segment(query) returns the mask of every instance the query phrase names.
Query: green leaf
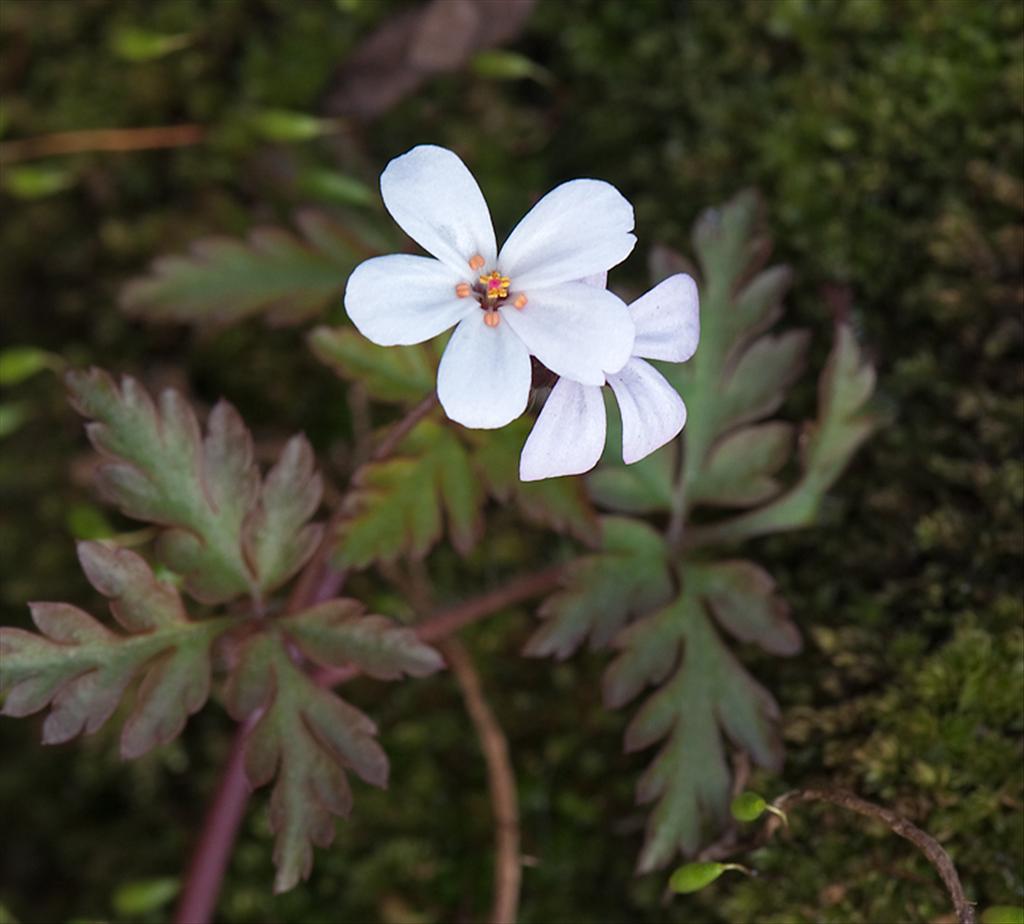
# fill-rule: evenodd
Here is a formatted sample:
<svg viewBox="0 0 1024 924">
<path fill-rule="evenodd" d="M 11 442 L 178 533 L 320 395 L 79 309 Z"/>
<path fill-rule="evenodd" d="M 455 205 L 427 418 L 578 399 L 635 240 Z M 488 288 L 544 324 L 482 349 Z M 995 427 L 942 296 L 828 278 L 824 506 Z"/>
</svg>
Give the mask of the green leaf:
<svg viewBox="0 0 1024 924">
<path fill-rule="evenodd" d="M 874 369 L 863 359 L 852 332 L 846 325 L 838 325 L 835 343 L 819 380 L 817 421 L 805 427 L 801 442 L 802 475 L 795 485 L 762 507 L 723 521 L 691 528 L 687 540 L 693 547 L 714 544 L 733 543 L 764 534 L 806 527 L 815 521 L 822 500 L 858 449 L 878 425 L 878 418 L 865 410 L 875 383 Z"/>
<path fill-rule="evenodd" d="M 330 328 L 322 326 L 313 330 L 309 336 L 309 345 L 318 359 L 330 367 L 343 379 L 361 384 L 372 399 L 403 404 L 415 404 L 432 392 L 435 386 L 438 354 L 429 344 L 383 347 L 373 343 L 351 328 Z"/>
<path fill-rule="evenodd" d="M 483 488 L 465 449 L 450 429 L 430 420 L 424 420 L 406 437 L 392 458 L 363 466 L 352 479 L 352 488 L 344 502 L 336 539 L 335 563 L 340 567 L 364 567 L 373 562 L 391 562 L 402 556 L 423 557 L 440 538 L 445 522 L 451 542 L 460 553 L 468 554 L 482 530 Z"/>
<path fill-rule="evenodd" d="M 722 734 L 762 766 L 776 771 L 782 762 L 782 746 L 775 726 L 779 711 L 771 695 L 746 672 L 723 642 L 711 621 L 712 614 L 721 619 L 722 586 L 731 574 L 747 563 L 723 563 L 716 565 L 689 565 L 682 575 L 682 592 L 670 604 L 624 629 L 614 643 L 620 653 L 606 671 L 602 685 L 607 706 L 615 709 L 631 701 L 649 684 L 660 688 L 644 702 L 626 730 L 626 751 L 637 751 L 664 740 L 661 750 L 638 783 L 637 798 L 640 803 L 656 803 L 648 822 L 646 840 L 637 866 L 640 873 L 662 868 L 678 852 L 695 854 L 707 835 L 722 828 L 728 819 L 730 775 Z M 791 653 L 794 632 L 769 605 L 753 609 L 739 625 L 746 636 L 771 651 Z"/>
<path fill-rule="evenodd" d="M 9 402 L 0 402 L 0 440 L 14 433 L 33 417 L 33 405 L 27 401 L 11 401 Z"/>
<path fill-rule="evenodd" d="M 276 779 L 271 797 L 270 818 L 276 837 L 274 860 L 277 870 L 273 889 L 278 893 L 289 890 L 312 871 L 312 846 L 327 847 L 336 833 L 332 816 L 347 816 L 352 806 L 352 794 L 344 771 L 351 770 L 371 785 L 385 787 L 389 770 L 386 755 L 375 740 L 376 726 L 366 715 L 318 685 L 292 662 L 279 639 L 267 634 L 251 636 L 242 646 L 237 666 L 230 679 L 224 696 L 228 710 L 239 722 L 259 716 L 246 742 L 245 767 L 250 786 L 256 788 Z"/>
<path fill-rule="evenodd" d="M 527 643 L 523 653 L 535 657 L 552 656 L 563 659 L 573 653 L 589 635 L 591 649 L 606 647 L 631 616 L 645 612 L 669 599 L 673 590 L 663 538 L 645 523 L 625 518 L 607 517 L 602 519 L 602 543 L 599 551 L 576 560 L 567 569 L 562 589 L 544 602 L 539 614 L 545 621 Z"/>
<path fill-rule="evenodd" d="M 750 561 L 730 560 L 711 563 L 690 564 L 687 571 L 687 578 L 710 606 L 718 623 L 739 641 L 757 644 L 768 653 L 790 657 L 802 648 L 799 632 L 789 618 L 789 607 L 775 592 L 776 582 L 764 569 Z"/>
<path fill-rule="evenodd" d="M 982 924 L 1024 924 L 1024 907 L 1010 906 L 991 906 L 982 913 L 980 920 Z"/>
<path fill-rule="evenodd" d="M 713 447 L 704 466 L 694 477 L 689 496 L 692 504 L 744 507 L 764 502 L 780 492 L 781 486 L 773 476 L 791 456 L 793 445 L 793 426 L 778 420 L 736 430 L 719 440 Z"/>
<path fill-rule="evenodd" d="M 133 63 L 142 63 L 158 59 L 188 46 L 193 40 L 190 34 L 163 34 L 138 27 L 123 27 L 114 32 L 111 38 L 110 47 L 117 58 Z"/>
<path fill-rule="evenodd" d="M 394 680 L 406 675 L 417 677 L 425 676 L 440 669 L 444 664 L 436 650 L 419 640 L 413 629 L 401 626 L 384 616 L 365 614 L 363 603 L 350 599 L 335 599 L 283 618 L 279 624 L 303 653 L 315 663 L 326 666 L 357 665 L 365 674 L 383 680 Z"/>
<path fill-rule="evenodd" d="M 674 871 L 669 880 L 669 887 L 673 892 L 681 894 L 693 893 L 701 890 L 715 881 L 726 871 L 733 870 L 750 873 L 746 868 L 734 863 L 704 862 L 698 862 L 681 866 Z"/>
<path fill-rule="evenodd" d="M 135 919 L 159 910 L 168 904 L 180 892 L 180 883 L 177 878 L 159 877 L 125 883 L 116 889 L 112 898 L 112 905 L 118 916 Z"/>
<path fill-rule="evenodd" d="M 740 424 L 758 420 L 774 412 L 781 406 L 786 391 L 803 371 L 809 339 L 808 331 L 794 330 L 778 336 L 766 335 L 755 341 L 741 356 L 723 382 L 723 389 L 715 404 L 716 428 L 720 433 Z"/>
<path fill-rule="evenodd" d="M 502 80 L 532 79 L 541 84 L 548 84 L 552 82 L 552 76 L 549 71 L 524 55 L 511 51 L 499 49 L 491 49 L 477 53 L 470 63 L 472 70 L 478 75 L 486 78 Z"/>
<path fill-rule="evenodd" d="M 361 180 L 334 170 L 322 168 L 308 168 L 300 174 L 298 184 L 301 193 L 324 201 L 355 206 L 375 206 L 378 200 L 377 192 Z"/>
<path fill-rule="evenodd" d="M 97 473 L 100 492 L 128 516 L 160 525 L 157 552 L 165 566 L 185 577 L 185 589 L 201 602 L 218 603 L 246 593 L 258 599 L 292 575 L 311 555 L 319 538 L 319 527 L 304 525 L 320 501 L 320 478 L 313 473 L 311 450 L 303 437 L 292 438 L 263 484 L 253 458 L 252 438 L 235 410 L 223 400 L 211 411 L 204 439 L 194 413 L 177 391 L 163 391 L 158 407 L 135 380 L 125 376 L 119 388 L 105 372 L 95 370 L 68 373 L 67 379 L 72 403 L 88 420 L 87 431 L 95 448 L 107 459 Z"/>
<path fill-rule="evenodd" d="M 323 526 L 308 522 L 319 506 L 322 494 L 322 481 L 315 469 L 313 452 L 305 436 L 294 436 L 286 443 L 277 462 L 268 472 L 262 484 L 257 503 L 250 510 L 242 526 L 242 544 L 246 560 L 257 576 L 263 593 L 274 590 L 293 576 L 311 558 L 322 538 Z"/>
<path fill-rule="evenodd" d="M 31 200 L 45 198 L 66 191 L 76 184 L 77 176 L 73 170 L 65 166 L 60 166 L 50 163 L 9 166 L 2 171 L 2 183 L 5 190 L 16 199 Z"/>
<path fill-rule="evenodd" d="M 110 548 L 92 541 L 78 544 L 79 559 L 90 583 L 110 600 L 110 612 L 126 634 L 112 632 L 86 612 L 65 603 L 31 603 L 32 618 L 43 635 L 14 628 L 0 628 L 0 647 L 4 668 L 1 679 L 7 693 L 2 712 L 19 718 L 52 707 L 43 725 L 43 743 L 53 744 L 96 731 L 108 720 L 134 678 L 141 675 L 132 710 L 121 731 L 121 753 L 126 759 L 135 757 L 178 736 L 188 717 L 204 705 L 209 693 L 211 643 L 229 625 L 229 620 L 189 621 L 176 588 L 156 579 L 146 561 L 130 550 Z"/>
<path fill-rule="evenodd" d="M 731 815 L 740 822 L 749 823 L 755 821 L 763 815 L 767 808 L 767 803 L 765 799 L 755 792 L 745 791 L 733 799 L 730 808 Z"/>
<path fill-rule="evenodd" d="M 765 417 L 780 406 L 787 388 L 802 369 L 807 345 L 807 333 L 796 331 L 777 337 L 769 335 L 756 338 L 782 316 L 781 300 L 791 280 L 789 269 L 779 266 L 761 270 L 770 250 L 770 241 L 762 229 L 760 200 L 750 191 L 741 193 L 722 207 L 704 211 L 694 227 L 694 245 L 700 265 L 701 339 L 696 355 L 686 364 L 662 364 L 658 367 L 685 399 L 690 414 L 682 437 L 685 441 L 684 472 L 687 498 L 706 466 L 708 453 L 721 435 L 736 426 Z M 739 491 L 727 492 L 737 500 Z"/>
<path fill-rule="evenodd" d="M 529 419 L 521 418 L 498 430 L 466 430 L 466 436 L 475 443 L 473 458 L 490 494 L 502 504 L 513 503 L 526 521 L 551 530 L 572 535 L 587 545 L 595 545 L 599 539 L 600 527 L 596 514 L 589 502 L 581 479 L 572 477 L 554 478 L 525 483 L 519 479 L 518 468 L 522 448 L 533 424 Z"/>
<path fill-rule="evenodd" d="M 0 351 L 0 386 L 8 387 L 16 385 L 46 369 L 60 370 L 64 362 L 58 355 L 30 346 L 12 347 Z"/>
<path fill-rule="evenodd" d="M 678 467 L 679 441 L 675 440 L 636 463 L 626 465 L 622 459 L 622 438 L 621 415 L 611 395 L 606 393 L 605 397 L 608 428 L 605 451 L 597 468 L 586 477 L 588 489 L 597 503 L 617 512 L 643 514 L 667 511 L 671 508 L 673 496 L 673 484 Z"/>
<path fill-rule="evenodd" d="M 268 141 L 284 143 L 310 140 L 337 131 L 338 126 L 336 122 L 319 118 L 306 113 L 280 109 L 262 109 L 249 114 L 247 121 L 255 132 Z"/>
<path fill-rule="evenodd" d="M 188 256 L 160 256 L 151 266 L 149 275 L 129 281 L 121 292 L 121 306 L 128 314 L 152 321 L 170 321 L 214 326 L 232 324 L 257 314 L 265 314 L 270 324 L 295 324 L 319 313 L 329 302 L 340 297 L 346 281 L 356 264 L 374 252 L 359 236 L 318 212 L 306 211 L 296 217 L 304 237 L 279 228 L 262 228 L 252 231 L 245 242 L 226 238 L 205 238 L 194 243 Z"/>
</svg>

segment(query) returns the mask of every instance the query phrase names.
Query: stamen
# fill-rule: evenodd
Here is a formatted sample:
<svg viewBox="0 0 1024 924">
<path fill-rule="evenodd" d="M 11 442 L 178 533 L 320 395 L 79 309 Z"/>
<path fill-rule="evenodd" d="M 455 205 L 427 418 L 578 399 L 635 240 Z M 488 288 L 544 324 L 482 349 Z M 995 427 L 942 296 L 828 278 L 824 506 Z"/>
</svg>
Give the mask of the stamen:
<svg viewBox="0 0 1024 924">
<path fill-rule="evenodd" d="M 509 288 L 511 281 L 509 277 L 503 275 L 497 271 L 493 271 L 489 274 L 480 276 L 479 281 L 484 287 L 484 293 L 489 301 L 495 301 L 499 299 L 503 299 L 507 297 Z"/>
<path fill-rule="evenodd" d="M 457 297 L 462 298 L 468 297 L 471 292 L 471 286 L 467 283 L 463 282 L 456 285 L 455 290 Z"/>
<path fill-rule="evenodd" d="M 470 258 L 469 263 L 471 270 L 475 271 L 483 267 L 486 261 L 481 255 L 477 254 Z"/>
<path fill-rule="evenodd" d="M 484 322 L 488 327 L 495 328 L 500 324 L 501 317 L 497 311 L 487 311 L 484 316 Z"/>
<path fill-rule="evenodd" d="M 520 310 L 524 308 L 527 304 L 528 300 L 525 294 L 518 295 L 513 304 L 515 308 Z"/>
</svg>

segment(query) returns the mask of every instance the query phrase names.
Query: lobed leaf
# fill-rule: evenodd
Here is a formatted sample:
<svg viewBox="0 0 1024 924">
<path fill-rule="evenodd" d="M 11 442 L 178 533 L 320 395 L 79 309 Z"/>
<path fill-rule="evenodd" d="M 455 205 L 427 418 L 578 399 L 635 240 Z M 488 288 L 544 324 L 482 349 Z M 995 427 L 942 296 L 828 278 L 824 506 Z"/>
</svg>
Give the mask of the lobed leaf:
<svg viewBox="0 0 1024 924">
<path fill-rule="evenodd" d="M 778 420 L 747 427 L 729 433 L 714 445 L 703 468 L 696 473 L 691 484 L 689 495 L 691 505 L 706 504 L 734 507 L 745 507 L 764 502 L 780 492 L 781 486 L 773 476 L 790 459 L 794 441 L 792 425 Z"/>
<path fill-rule="evenodd" d="M 717 602 L 732 620 L 734 614 L 719 599 L 728 598 L 730 582 L 749 579 L 744 563 L 725 563 L 712 566 L 692 566 L 683 574 L 683 591 L 668 605 L 626 628 L 614 642 L 620 653 L 606 671 L 603 684 L 605 702 L 614 709 L 632 700 L 649 684 L 661 686 L 642 705 L 625 732 L 626 750 L 637 751 L 664 740 L 663 746 L 638 783 L 636 796 L 641 804 L 654 803 L 637 871 L 646 872 L 666 866 L 678 851 L 695 854 L 709 831 L 722 828 L 729 816 L 730 777 L 723 736 L 750 753 L 758 765 L 777 770 L 782 762 L 782 751 L 775 724 L 779 711 L 772 697 L 743 668 L 727 648 L 710 620 Z M 754 606 L 741 629 L 776 652 L 791 649 L 794 631 L 777 610 Z"/>
<path fill-rule="evenodd" d="M 95 369 L 85 372 L 72 372 L 66 377 L 73 406 L 88 419 L 87 432 L 95 448 L 107 459 L 97 473 L 100 492 L 129 516 L 162 526 L 157 545 L 158 555 L 170 569 L 184 576 L 187 592 L 204 603 L 219 603 L 245 593 L 258 598 L 290 577 L 311 555 L 319 538 L 319 527 L 306 525 L 320 501 L 321 481 L 314 471 L 311 450 L 303 437 L 293 437 L 263 483 L 254 460 L 251 436 L 235 409 L 221 400 L 209 415 L 206 436 L 202 435 L 194 413 L 178 392 L 166 390 L 156 406 L 136 380 L 125 376 L 119 388 L 108 374 Z"/>
<path fill-rule="evenodd" d="M 0 684 L 7 693 L 1 712 L 18 718 L 51 707 L 43 726 L 43 743 L 54 744 L 97 731 L 111 716 L 132 680 L 141 675 L 133 706 L 121 732 L 121 753 L 131 759 L 178 736 L 187 720 L 208 698 L 210 679 L 210 647 L 217 636 L 227 628 L 228 620 L 189 621 L 176 588 L 156 578 L 146 561 L 130 550 L 110 548 L 93 541 L 78 544 L 79 559 L 90 583 L 110 601 L 110 611 L 125 634 L 113 632 L 83 610 L 66 603 L 31 603 L 32 617 L 42 635 L 10 627 L 0 628 L 0 651 L 3 667 Z"/>
<path fill-rule="evenodd" d="M 320 212 L 304 211 L 296 217 L 303 236 L 278 228 L 260 228 L 252 231 L 246 241 L 213 237 L 194 242 L 188 255 L 162 256 L 155 260 L 148 275 L 129 281 L 121 291 L 121 306 L 128 314 L 152 321 L 169 321 L 205 325 L 226 325 L 263 313 L 270 324 L 294 324 L 315 315 L 341 294 L 347 278 L 357 263 L 374 253 L 358 236 Z"/>
<path fill-rule="evenodd" d="M 365 613 L 364 604 L 352 599 L 334 599 L 283 618 L 280 625 L 301 651 L 315 663 L 326 666 L 356 665 L 365 673 L 380 680 L 395 680 L 405 675 L 417 677 L 425 676 L 442 668 L 443 662 L 437 651 L 419 639 L 413 629 L 399 625 L 387 617 Z"/>
<path fill-rule="evenodd" d="M 332 816 L 347 816 L 352 806 L 352 795 L 345 772 L 350 770 L 372 785 L 385 787 L 388 775 L 387 757 L 375 739 L 376 727 L 367 716 L 315 682 L 291 661 L 277 637 L 262 633 L 246 639 L 225 693 L 227 709 L 238 722 L 257 717 L 246 742 L 245 765 L 248 780 L 253 789 L 275 780 L 270 803 L 271 826 L 276 835 L 274 861 L 277 868 L 274 890 L 278 893 L 291 889 L 311 872 L 313 846 L 327 847 L 336 833 Z"/>
<path fill-rule="evenodd" d="M 312 331 L 308 339 L 311 349 L 320 361 L 329 366 L 343 379 L 361 384 L 372 399 L 403 404 L 414 404 L 420 401 L 435 388 L 438 353 L 428 344 L 380 347 L 350 328 L 332 328 L 321 326 Z"/>
<path fill-rule="evenodd" d="M 337 532 L 334 559 L 339 567 L 364 567 L 373 562 L 390 562 L 401 556 L 423 557 L 440 538 L 445 524 L 452 543 L 460 553 L 467 554 L 475 543 L 482 528 L 483 488 L 464 447 L 450 430 L 431 420 L 423 420 L 403 441 L 394 457 L 365 465 L 356 474 L 342 508 L 342 517 Z"/>
<path fill-rule="evenodd" d="M 661 536 L 645 523 L 627 518 L 607 517 L 602 519 L 602 542 L 599 550 L 576 560 L 567 569 L 562 589 L 543 603 L 539 614 L 545 621 L 525 645 L 524 654 L 535 657 L 553 656 L 563 660 L 574 652 L 589 635 L 591 649 L 606 647 L 631 616 L 645 612 L 671 598 L 672 585 L 664 542 Z"/>
<path fill-rule="evenodd" d="M 800 454 L 803 472 L 796 484 L 763 506 L 726 520 L 691 528 L 687 541 L 693 547 L 736 542 L 755 536 L 809 526 L 814 522 L 825 494 L 838 478 L 857 450 L 878 425 L 878 418 L 865 409 L 874 388 L 875 376 L 873 368 L 865 362 L 848 325 L 838 325 L 835 343 L 819 380 L 818 416 L 815 422 L 805 427 Z"/>
</svg>

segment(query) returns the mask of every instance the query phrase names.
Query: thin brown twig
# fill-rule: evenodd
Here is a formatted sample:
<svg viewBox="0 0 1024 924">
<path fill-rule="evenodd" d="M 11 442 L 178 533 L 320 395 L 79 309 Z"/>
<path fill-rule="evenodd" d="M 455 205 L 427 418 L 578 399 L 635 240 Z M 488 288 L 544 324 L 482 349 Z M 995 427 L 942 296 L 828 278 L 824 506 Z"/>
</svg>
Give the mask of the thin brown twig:
<svg viewBox="0 0 1024 924">
<path fill-rule="evenodd" d="M 439 645 L 457 681 L 470 717 L 480 742 L 487 768 L 489 790 L 495 830 L 494 891 L 490 924 L 515 924 L 518 910 L 522 870 L 517 789 L 506 737 L 484 696 L 480 677 L 465 646 L 456 638 L 450 638 Z"/>
<path fill-rule="evenodd" d="M 784 813 L 798 804 L 813 802 L 826 802 L 882 822 L 894 833 L 914 844 L 925 856 L 941 877 L 953 904 L 958 924 L 976 924 L 973 904 L 967 898 L 954 863 L 947 852 L 936 839 L 894 811 L 863 799 L 847 791 L 839 789 L 811 789 L 792 790 L 774 800 L 772 806 Z M 746 842 L 734 843 L 722 842 L 719 850 L 702 852 L 701 859 L 719 860 L 749 852 L 766 844 L 784 823 L 777 815 L 771 815 L 757 834 Z"/>
<path fill-rule="evenodd" d="M 206 136 L 206 128 L 196 124 L 173 125 L 124 129 L 104 129 L 61 132 L 0 143 L 0 162 L 9 163 L 51 156 L 96 151 L 117 152 L 187 146 L 201 142 Z"/>
</svg>

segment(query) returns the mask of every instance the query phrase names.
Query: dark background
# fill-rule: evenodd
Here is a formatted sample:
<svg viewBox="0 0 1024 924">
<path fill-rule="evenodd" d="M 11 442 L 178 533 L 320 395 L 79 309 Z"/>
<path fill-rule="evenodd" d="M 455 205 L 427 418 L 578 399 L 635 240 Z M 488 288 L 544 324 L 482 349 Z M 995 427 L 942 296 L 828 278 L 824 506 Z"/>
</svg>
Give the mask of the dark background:
<svg viewBox="0 0 1024 924">
<path fill-rule="evenodd" d="M 531 199 L 565 178 L 589 174 L 611 180 L 636 204 L 640 246 L 613 281 L 624 288 L 644 286 L 646 253 L 655 241 L 685 251 L 696 213 L 752 184 L 764 193 L 779 256 L 798 271 L 789 317 L 812 327 L 820 366 L 836 311 L 848 312 L 880 372 L 880 402 L 892 417 L 836 488 L 820 530 L 760 543 L 755 554 L 779 579 L 808 642 L 799 659 L 748 662 L 783 704 L 788 760 L 781 778 L 754 777 L 765 795 L 823 780 L 896 807 L 944 842 L 980 905 L 1022 904 L 1022 465 L 1022 5 L 1014 0 L 637 0 L 541 0 L 525 18 L 498 1 L 477 34 L 440 45 L 421 82 L 403 83 L 403 55 L 366 47 L 368 36 L 419 6 L 390 0 L 150 0 L 6 0 L 0 5 L 2 142 L 67 130 L 195 123 L 211 127 L 207 142 L 166 151 L 92 153 L 32 162 L 42 175 L 4 167 L 0 259 L 4 343 L 39 346 L 68 358 L 187 387 L 201 404 L 227 395 L 259 434 L 304 429 L 328 453 L 349 433 L 342 385 L 310 356 L 299 329 L 269 330 L 256 320 L 213 334 L 128 320 L 116 307 L 119 288 L 154 256 L 212 232 L 240 235 L 255 223 L 285 222 L 298 203 L 377 210 L 310 178 L 328 169 L 373 186 L 385 161 L 420 141 L 454 146 L 472 166 L 493 208 L 500 237 Z M 524 850 L 539 861 L 524 872 L 523 922 L 692 921 L 950 921 L 946 898 L 931 868 L 904 842 L 861 820 L 808 808 L 788 839 L 755 855 L 759 880 L 731 879 L 664 907 L 662 876 L 632 877 L 643 821 L 631 791 L 645 757 L 619 754 L 624 717 L 599 707 L 600 656 L 584 655 L 562 665 L 516 657 L 533 618 L 524 607 L 470 633 L 495 708 L 510 738 L 522 799 Z M 378 721 L 394 767 L 389 794 L 358 787 L 355 810 L 305 886 L 271 900 L 271 840 L 262 797 L 246 821 L 221 904 L 222 921 L 445 921 L 480 918 L 489 903 L 491 835 L 483 765 L 450 677 L 407 685 L 357 684 L 354 696 Z M 162 920 L 161 881 L 178 875 L 229 740 L 230 722 L 216 706 L 195 719 L 182 740 L 128 767 L 119 764 L 111 731 L 56 750 L 38 747 L 38 721 L 2 722 L 0 900 L 19 921 Z M 94 500 L 83 433 L 55 377 L 46 373 L 6 390 L 4 409 L 21 423 L 0 442 L 0 538 L 4 623 L 25 624 L 27 599 L 92 601 L 73 557 L 73 538 L 121 521 Z M 306 143 L 270 144 L 245 129 L 246 114 L 265 106 L 347 118 L 344 132 Z M 128 27 L 189 36 L 182 49 L 136 63 L 122 36 Z M 518 58 L 475 57 L 497 35 Z M 793 397 L 798 409 L 813 401 L 811 379 Z"/>
</svg>

